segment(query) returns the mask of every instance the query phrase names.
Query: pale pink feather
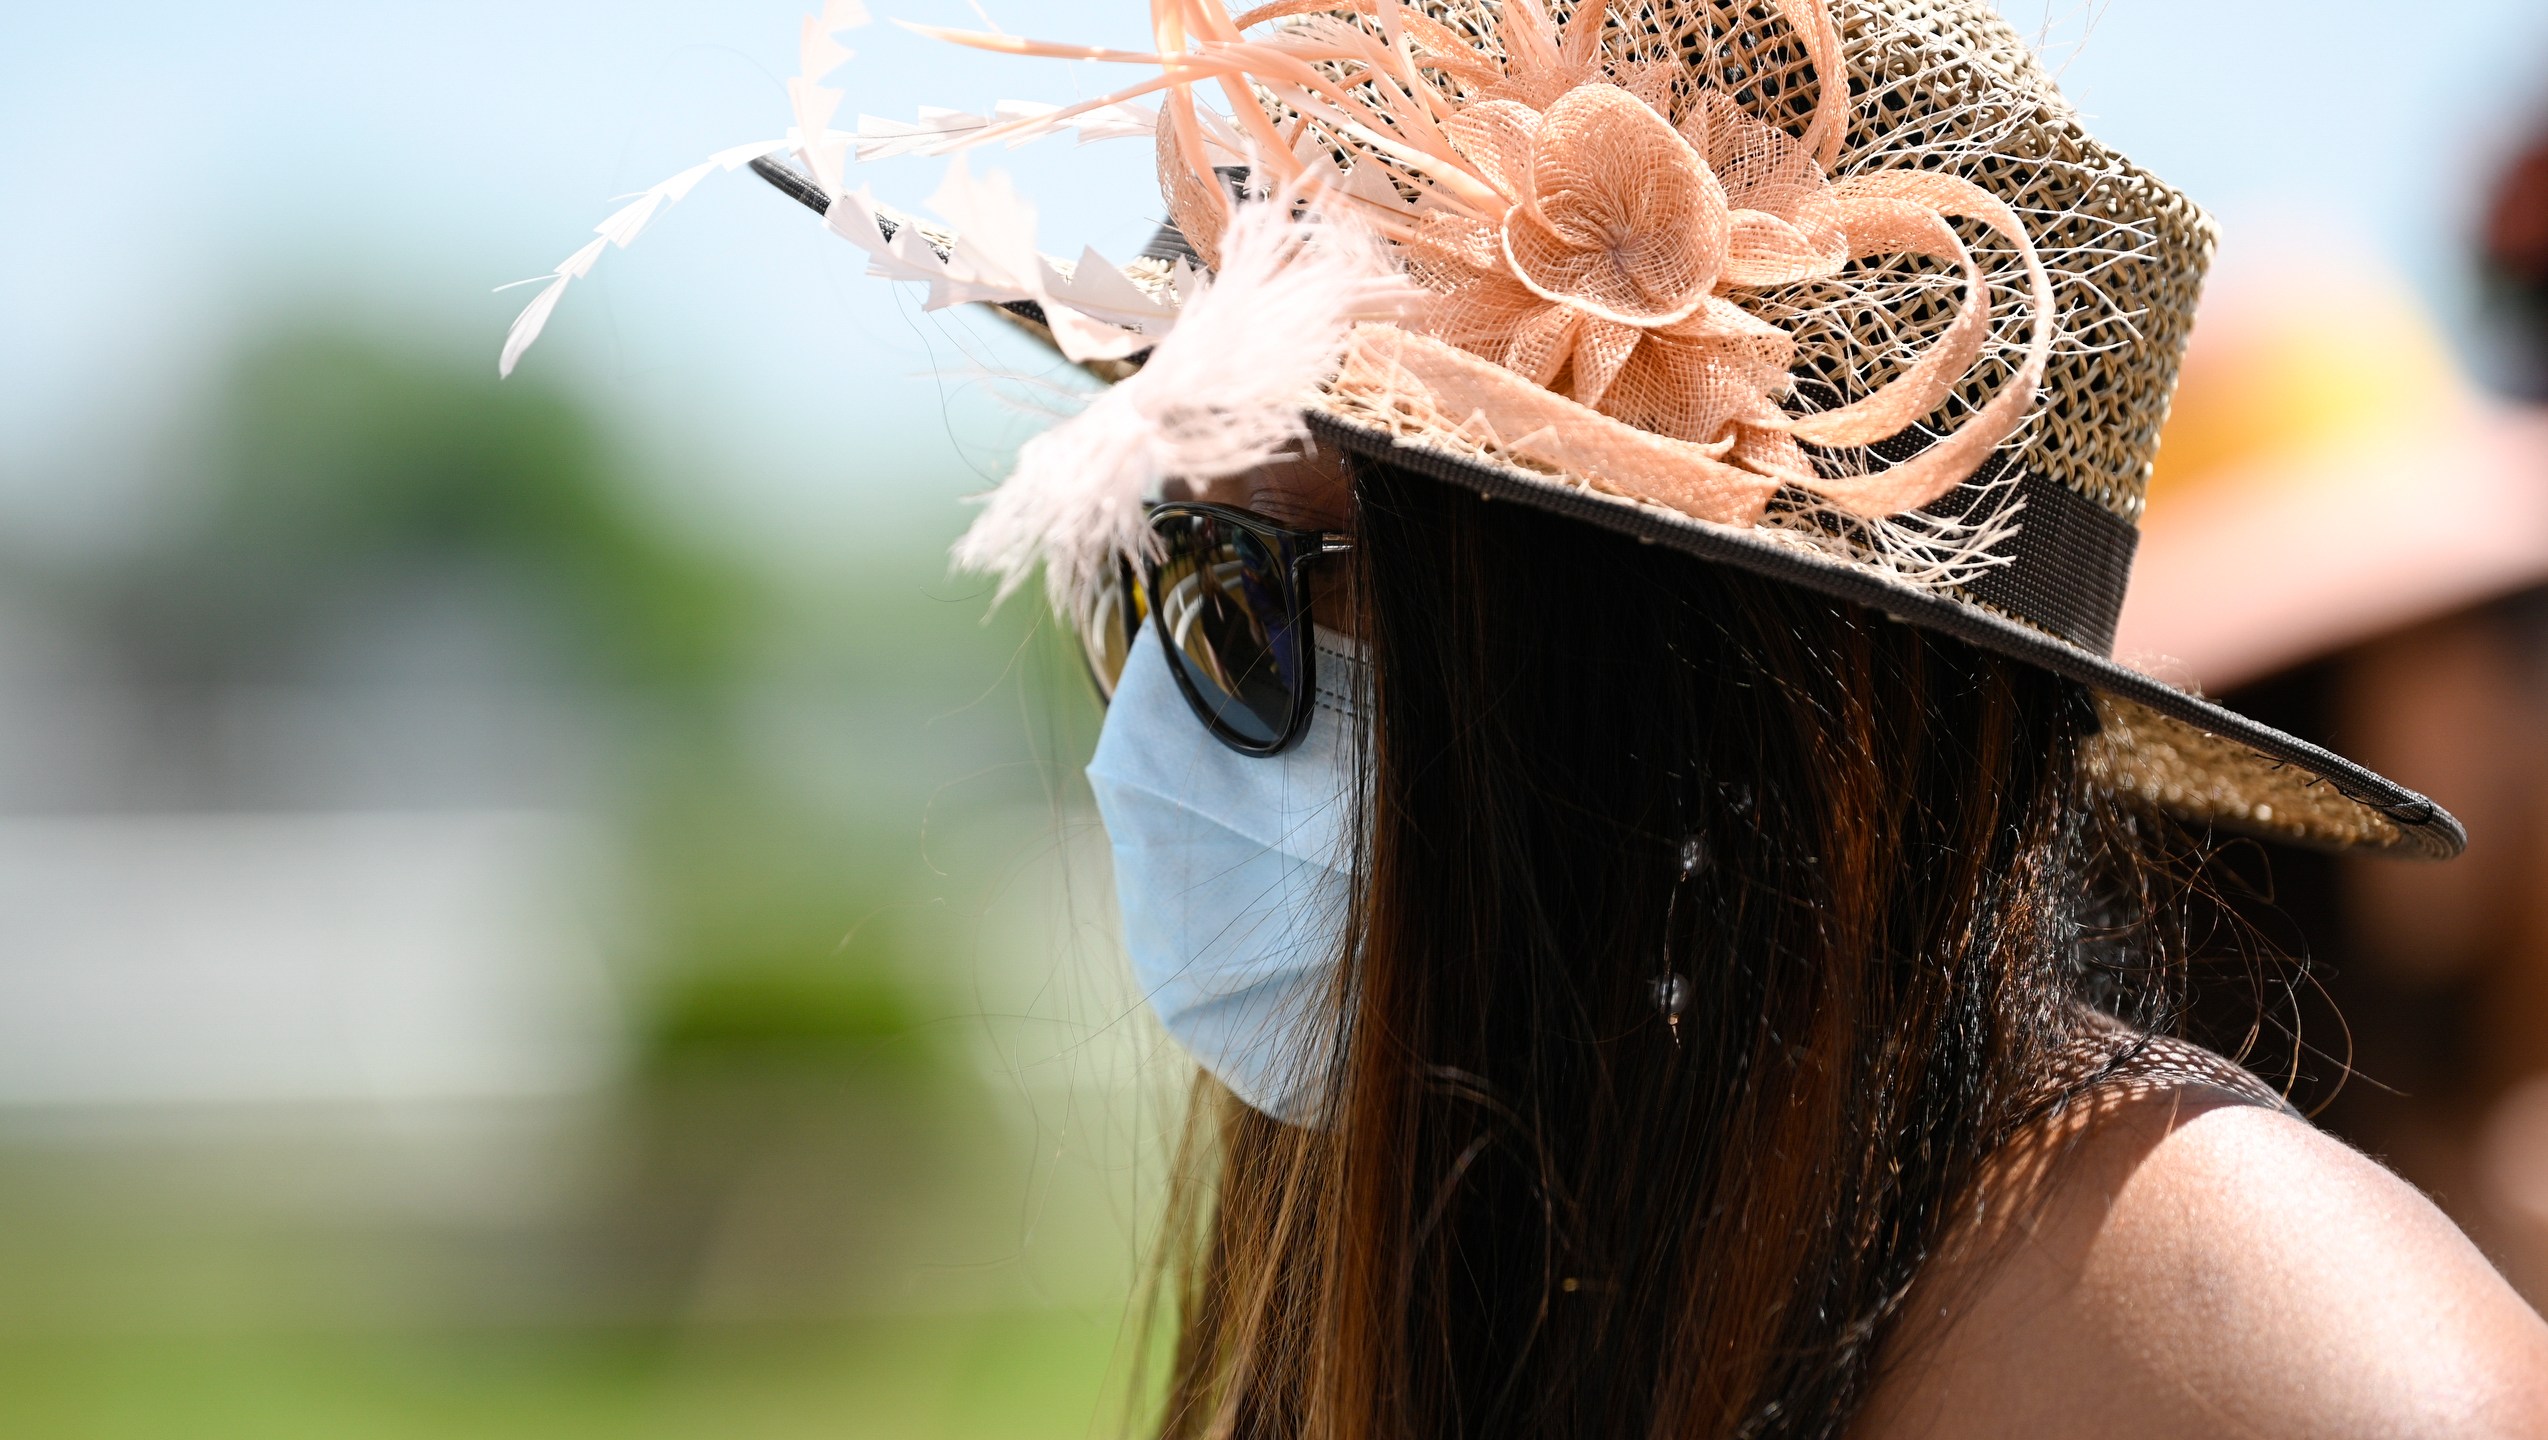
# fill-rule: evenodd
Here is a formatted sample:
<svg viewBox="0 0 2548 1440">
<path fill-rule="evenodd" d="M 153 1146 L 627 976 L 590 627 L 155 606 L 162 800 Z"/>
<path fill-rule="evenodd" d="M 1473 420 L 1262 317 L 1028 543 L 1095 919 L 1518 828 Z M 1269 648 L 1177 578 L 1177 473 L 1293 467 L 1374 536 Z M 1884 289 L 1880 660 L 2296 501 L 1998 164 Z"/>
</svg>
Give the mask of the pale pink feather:
<svg viewBox="0 0 2548 1440">
<path fill-rule="evenodd" d="M 1004 599 L 1042 562 L 1053 603 L 1063 613 L 1081 612 L 1120 559 L 1143 556 L 1151 543 L 1142 505 L 1169 479 L 1207 481 L 1239 474 L 1297 450 L 1308 436 L 1303 411 L 1338 367 L 1354 321 L 1401 313 L 1413 293 L 1386 244 L 1357 224 L 1301 217 L 1292 197 L 1243 205 L 1222 241 L 1221 268 L 1209 286 L 1191 300 L 1140 371 L 1100 394 L 1084 411 L 1024 445 L 1012 476 L 988 497 L 983 512 L 955 547 L 954 560 L 964 570 L 996 575 Z"/>
</svg>

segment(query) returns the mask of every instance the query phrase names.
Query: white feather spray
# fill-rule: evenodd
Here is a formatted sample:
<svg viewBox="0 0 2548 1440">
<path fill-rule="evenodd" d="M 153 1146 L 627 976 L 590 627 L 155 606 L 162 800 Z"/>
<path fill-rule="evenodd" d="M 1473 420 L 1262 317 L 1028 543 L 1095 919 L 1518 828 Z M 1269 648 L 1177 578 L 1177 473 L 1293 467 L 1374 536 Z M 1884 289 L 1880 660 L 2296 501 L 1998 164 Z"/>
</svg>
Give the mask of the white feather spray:
<svg viewBox="0 0 2548 1440">
<path fill-rule="evenodd" d="M 986 498 L 985 509 L 954 548 L 958 568 L 998 576 L 1003 600 L 1042 562 L 1052 603 L 1064 614 L 1082 614 L 1119 559 L 1144 557 L 1152 543 L 1142 505 L 1168 479 L 1207 481 L 1239 474 L 1292 452 L 1308 437 L 1303 411 L 1338 367 L 1355 321 L 1401 314 L 1416 294 L 1384 242 L 1358 224 L 1306 215 L 1296 196 L 1242 204 L 1222 241 L 1221 267 L 1207 287 L 1192 297 L 1140 371 L 1103 392 L 1084 411 L 1024 445 L 1012 476 Z"/>
</svg>

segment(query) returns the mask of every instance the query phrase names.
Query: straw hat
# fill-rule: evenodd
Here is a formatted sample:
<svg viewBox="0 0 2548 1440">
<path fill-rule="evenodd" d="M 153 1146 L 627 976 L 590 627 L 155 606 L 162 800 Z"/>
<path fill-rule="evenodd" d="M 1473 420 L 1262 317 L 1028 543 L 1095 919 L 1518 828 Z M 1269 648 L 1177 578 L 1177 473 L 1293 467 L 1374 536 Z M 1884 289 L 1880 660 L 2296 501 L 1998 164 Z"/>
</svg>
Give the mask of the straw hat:
<svg viewBox="0 0 2548 1440">
<path fill-rule="evenodd" d="M 1114 384 L 1082 414 L 1029 444 L 957 553 L 1013 584 L 1038 566 L 1066 609 L 1146 541 L 1139 501 L 1165 479 L 1232 475 L 1307 441 L 1799 585 L 2078 680 L 2097 694 L 2103 729 L 2085 759 L 2098 784 L 2179 817 L 2317 846 L 2443 859 L 2465 844 L 2458 822 L 2416 792 L 2114 661 L 2114 638 L 2154 455 L 2214 235 L 2199 207 L 2088 135 L 2018 34 L 1980 0 L 1304 0 L 1231 14 L 1216 0 L 1152 0 L 1156 49 L 1138 54 L 995 35 L 939 34 L 982 49 L 1124 64 L 1133 83 L 1083 106 L 924 116 L 918 126 L 827 132 L 812 22 L 791 150 L 813 177 L 792 182 L 885 274 L 929 282 L 935 303 L 990 301 Z M 1097 122 L 1151 131 L 1174 232 L 1129 267 L 1021 256 L 1016 219 L 959 171 L 932 230 L 840 188 L 842 156 L 934 136 L 948 150 Z"/>
</svg>

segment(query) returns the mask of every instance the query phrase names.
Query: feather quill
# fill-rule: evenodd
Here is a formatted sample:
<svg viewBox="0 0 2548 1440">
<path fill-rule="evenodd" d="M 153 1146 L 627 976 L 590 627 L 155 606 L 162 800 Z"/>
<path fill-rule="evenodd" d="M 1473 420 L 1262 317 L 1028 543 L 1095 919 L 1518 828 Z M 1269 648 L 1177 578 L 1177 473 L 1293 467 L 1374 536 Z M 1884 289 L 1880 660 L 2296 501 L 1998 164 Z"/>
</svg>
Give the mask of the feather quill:
<svg viewBox="0 0 2548 1440">
<path fill-rule="evenodd" d="M 998 127 L 1011 148 L 1064 128 L 1077 131 L 1080 145 L 1100 140 L 1153 135 L 1158 118 L 1156 108 L 1125 103 L 1066 113 L 1063 106 L 1046 103 L 1010 100 L 1000 102 L 990 116 L 936 107 L 921 106 L 913 122 L 862 114 L 856 129 L 856 157 L 861 163 L 908 154 L 943 156 L 971 147 L 983 133 Z M 1043 120 L 1042 128 L 1014 128 Z"/>
<path fill-rule="evenodd" d="M 512 323 L 499 359 L 499 377 L 509 376 L 532 343 L 537 339 L 571 281 L 586 277 L 606 246 L 626 248 L 662 209 L 686 196 L 705 176 L 719 169 L 731 171 L 788 146 L 789 140 L 772 140 L 728 148 L 646 190 L 594 227 L 597 238 L 585 244 L 545 276 L 498 287 L 504 289 L 545 279 L 547 283 Z"/>
<path fill-rule="evenodd" d="M 1152 337 L 1168 333 L 1179 315 L 1175 302 L 1144 292 L 1093 250 L 1067 272 L 1044 258 L 1034 244 L 1036 213 L 999 171 L 974 179 L 959 155 L 930 205 L 954 227 L 952 233 L 926 234 L 911 221 L 880 206 L 866 188 L 837 197 L 826 214 L 828 228 L 868 253 L 870 276 L 928 285 L 930 311 L 958 304 L 1031 302 L 1042 307 L 1047 325 L 1067 359 L 1121 359 L 1149 348 Z"/>
</svg>

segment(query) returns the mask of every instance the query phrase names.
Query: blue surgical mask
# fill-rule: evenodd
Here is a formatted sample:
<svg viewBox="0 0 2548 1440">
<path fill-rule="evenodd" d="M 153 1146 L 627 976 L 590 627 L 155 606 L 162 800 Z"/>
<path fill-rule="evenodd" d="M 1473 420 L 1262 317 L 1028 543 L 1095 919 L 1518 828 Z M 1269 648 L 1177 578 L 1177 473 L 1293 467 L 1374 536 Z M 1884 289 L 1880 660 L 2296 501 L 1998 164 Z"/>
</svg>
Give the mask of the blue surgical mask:
<svg viewBox="0 0 2548 1440">
<path fill-rule="evenodd" d="M 1337 1001 L 1333 989 L 1351 883 L 1352 806 L 1358 801 L 1354 652 L 1350 642 L 1323 630 L 1318 636 L 1318 712 L 1300 743 L 1272 758 L 1240 755 L 1214 740 L 1183 698 L 1155 635 L 1139 635 L 1112 699 L 1087 773 L 1112 844 L 1123 935 L 1138 985 L 1172 1038 L 1246 1103 L 1279 1120 L 1303 1124 L 1319 1110 L 1334 1046 Z"/>
</svg>

